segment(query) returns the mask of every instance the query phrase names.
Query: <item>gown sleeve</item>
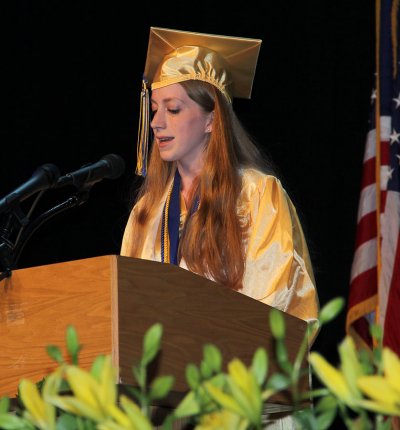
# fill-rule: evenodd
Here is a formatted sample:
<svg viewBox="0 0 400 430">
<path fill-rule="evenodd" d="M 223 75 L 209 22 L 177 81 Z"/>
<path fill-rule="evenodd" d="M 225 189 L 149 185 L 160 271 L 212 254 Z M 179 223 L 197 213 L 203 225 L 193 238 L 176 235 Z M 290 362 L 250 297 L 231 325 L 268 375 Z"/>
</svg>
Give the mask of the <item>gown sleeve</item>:
<svg viewBox="0 0 400 430">
<path fill-rule="evenodd" d="M 313 321 L 318 317 L 319 306 L 314 277 L 308 249 L 300 222 L 295 207 L 278 179 L 272 176 L 252 172 L 245 180 L 241 195 L 241 203 L 239 210 L 248 226 L 248 232 L 245 245 L 246 259 L 246 265 L 242 293 L 261 301 L 304 320 Z"/>
</svg>

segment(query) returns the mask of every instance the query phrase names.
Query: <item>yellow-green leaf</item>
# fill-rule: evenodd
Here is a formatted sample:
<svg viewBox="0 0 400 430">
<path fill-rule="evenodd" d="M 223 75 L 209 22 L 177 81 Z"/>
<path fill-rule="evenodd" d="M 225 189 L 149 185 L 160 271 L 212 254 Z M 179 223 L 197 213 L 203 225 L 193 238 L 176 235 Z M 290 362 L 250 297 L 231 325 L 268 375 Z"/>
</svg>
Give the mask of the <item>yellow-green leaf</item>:
<svg viewBox="0 0 400 430">
<path fill-rule="evenodd" d="M 96 409 L 98 406 L 98 402 L 96 398 L 99 393 L 99 385 L 96 381 L 91 374 L 75 366 L 68 366 L 66 369 L 67 379 L 76 398 L 82 401 L 91 407 Z"/>
<path fill-rule="evenodd" d="M 102 405 L 106 406 L 116 403 L 117 392 L 116 387 L 116 381 L 115 370 L 112 365 L 111 358 L 109 355 L 105 357 L 101 371 L 100 377 L 99 396 Z"/>
<path fill-rule="evenodd" d="M 323 356 L 316 352 L 311 352 L 309 356 L 309 360 L 315 372 L 321 381 L 333 394 L 350 407 L 354 406 L 354 401 L 352 393 L 342 373 L 340 372 L 334 367 L 327 362 Z"/>
<path fill-rule="evenodd" d="M 34 419 L 39 421 L 44 420 L 46 415 L 45 406 L 44 402 L 40 396 L 36 385 L 30 381 L 25 379 L 22 379 L 19 385 L 19 390 L 21 399 L 29 413 L 33 416 Z"/>
<path fill-rule="evenodd" d="M 135 429 L 142 430 L 154 430 L 150 422 L 137 405 L 124 395 L 120 395 L 120 401 L 122 406 L 129 418 L 131 423 L 133 424 Z"/>
<path fill-rule="evenodd" d="M 94 421 L 99 422 L 103 421 L 105 417 L 102 415 L 101 411 L 74 397 L 70 396 L 53 396 L 48 399 L 48 401 L 55 406 L 65 411 L 79 416 L 86 417 Z"/>
<path fill-rule="evenodd" d="M 391 405 L 395 405 L 397 404 L 400 409 L 400 393 L 393 389 L 385 377 L 379 376 L 371 375 L 373 376 L 365 376 L 358 378 L 357 382 L 360 389 L 369 397 L 379 403 L 383 403 Z"/>
<path fill-rule="evenodd" d="M 225 393 L 218 388 L 207 382 L 204 385 L 207 391 L 214 400 L 223 407 L 238 414 L 243 417 L 247 417 L 248 411 L 244 410 L 233 397 Z"/>
<path fill-rule="evenodd" d="M 383 364 L 385 376 L 388 382 L 394 390 L 400 393 L 400 358 L 389 348 L 385 347 L 382 354 Z"/>
<path fill-rule="evenodd" d="M 357 401 L 358 406 L 364 409 L 366 409 L 379 414 L 393 416 L 400 416 L 400 408 L 393 405 L 385 403 L 381 403 L 369 400 L 364 400 L 362 399 Z"/>
<path fill-rule="evenodd" d="M 341 360 L 341 367 L 343 374 L 350 389 L 354 397 L 361 398 L 362 396 L 359 389 L 357 385 L 357 378 L 363 374 L 361 366 L 358 360 L 356 349 L 353 339 L 349 336 L 346 336 L 339 346 L 339 352 Z"/>
</svg>

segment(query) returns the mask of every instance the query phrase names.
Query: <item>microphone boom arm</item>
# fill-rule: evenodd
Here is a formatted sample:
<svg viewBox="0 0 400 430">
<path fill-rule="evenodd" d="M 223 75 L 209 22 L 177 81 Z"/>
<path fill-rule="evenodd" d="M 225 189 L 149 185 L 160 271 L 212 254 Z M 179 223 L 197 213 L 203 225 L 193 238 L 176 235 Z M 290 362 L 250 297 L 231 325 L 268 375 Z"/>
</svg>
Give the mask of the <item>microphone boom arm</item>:
<svg viewBox="0 0 400 430">
<path fill-rule="evenodd" d="M 48 210 L 29 223 L 25 228 L 19 238 L 18 242 L 14 247 L 10 246 L 12 244 L 7 244 L 9 254 L 6 258 L 3 255 L 3 260 L 6 264 L 2 273 L 0 273 L 0 281 L 5 278 L 10 276 L 12 271 L 16 266 L 23 249 L 30 238 L 37 230 L 40 227 L 47 221 L 57 215 L 69 209 L 80 205 L 87 201 L 89 196 L 89 190 L 83 190 L 83 191 L 75 194 L 63 202 Z"/>
</svg>

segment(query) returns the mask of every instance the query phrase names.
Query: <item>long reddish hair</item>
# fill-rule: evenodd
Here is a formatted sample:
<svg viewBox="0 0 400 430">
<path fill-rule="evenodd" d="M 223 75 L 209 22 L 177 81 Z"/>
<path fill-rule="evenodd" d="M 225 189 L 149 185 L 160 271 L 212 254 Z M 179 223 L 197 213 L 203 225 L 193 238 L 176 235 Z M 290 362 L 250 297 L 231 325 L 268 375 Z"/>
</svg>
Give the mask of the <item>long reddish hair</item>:
<svg viewBox="0 0 400 430">
<path fill-rule="evenodd" d="M 214 111 L 212 131 L 205 151 L 204 164 L 201 174 L 195 180 L 191 191 L 192 201 L 194 196 L 199 196 L 200 205 L 197 211 L 187 219 L 182 232 L 178 253 L 185 261 L 189 270 L 213 279 L 222 284 L 236 290 L 241 288 L 245 267 L 245 256 L 243 244 L 248 226 L 239 217 L 237 213 L 238 200 L 242 186 L 240 167 L 254 167 L 265 170 L 265 165 L 261 164 L 262 156 L 239 122 L 231 106 L 222 94 L 212 85 L 201 81 L 191 80 L 180 83 L 190 98 L 200 105 L 203 110 L 208 113 Z M 137 239 L 131 254 L 133 256 L 139 256 L 142 241 L 140 235 L 145 225 L 157 208 L 167 185 L 176 169 L 176 163 L 162 161 L 157 146 L 153 145 L 151 152 L 147 176 L 140 188 L 136 200 L 141 199 L 140 208 L 136 216 L 137 229 L 134 234 Z"/>
</svg>

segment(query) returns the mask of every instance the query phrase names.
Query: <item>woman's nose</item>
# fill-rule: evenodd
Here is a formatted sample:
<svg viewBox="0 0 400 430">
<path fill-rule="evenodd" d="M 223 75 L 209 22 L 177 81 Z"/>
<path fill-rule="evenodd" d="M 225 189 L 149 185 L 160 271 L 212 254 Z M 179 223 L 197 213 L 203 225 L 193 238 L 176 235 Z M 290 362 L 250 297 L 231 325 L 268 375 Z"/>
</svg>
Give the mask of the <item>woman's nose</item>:
<svg viewBox="0 0 400 430">
<path fill-rule="evenodd" d="M 150 123 L 150 126 L 154 129 L 160 129 L 165 128 L 165 120 L 162 114 L 158 111 L 154 113 Z"/>
</svg>

